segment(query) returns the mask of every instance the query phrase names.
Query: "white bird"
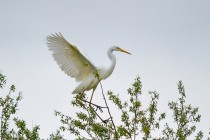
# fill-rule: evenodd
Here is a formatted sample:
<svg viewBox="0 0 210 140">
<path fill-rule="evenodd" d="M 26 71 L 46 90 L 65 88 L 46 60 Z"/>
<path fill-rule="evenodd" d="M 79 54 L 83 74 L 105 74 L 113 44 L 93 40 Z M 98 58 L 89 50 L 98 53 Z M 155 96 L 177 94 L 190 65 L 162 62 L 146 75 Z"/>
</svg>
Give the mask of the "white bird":
<svg viewBox="0 0 210 140">
<path fill-rule="evenodd" d="M 61 69 L 63 71 L 69 76 L 73 78 L 78 82 L 80 82 L 80 84 L 76 87 L 72 93 L 83 93 L 92 89 L 92 95 L 90 101 L 91 103 L 93 95 L 93 94 L 99 82 L 100 81 L 105 79 L 111 75 L 115 67 L 116 62 L 116 58 L 114 54 L 113 55 L 113 51 L 120 51 L 125 53 L 130 54 L 130 53 L 116 46 L 109 48 L 107 53 L 108 57 L 111 61 L 111 65 L 107 68 L 98 68 L 91 63 L 78 49 L 77 47 L 71 44 L 63 37 L 61 33 L 55 33 L 47 37 L 47 44 L 55 60 Z M 97 72 L 98 73 L 98 77 L 93 73 Z"/>
</svg>

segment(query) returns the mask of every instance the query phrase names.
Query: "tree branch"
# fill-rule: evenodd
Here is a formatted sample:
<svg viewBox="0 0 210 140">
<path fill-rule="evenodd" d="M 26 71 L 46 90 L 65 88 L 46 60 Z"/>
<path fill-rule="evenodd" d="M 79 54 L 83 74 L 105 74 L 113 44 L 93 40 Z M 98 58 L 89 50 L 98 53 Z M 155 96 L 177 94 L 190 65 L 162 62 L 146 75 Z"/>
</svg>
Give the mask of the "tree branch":
<svg viewBox="0 0 210 140">
<path fill-rule="evenodd" d="M 104 94 L 103 89 L 101 82 L 102 81 L 99 81 L 102 92 L 103 98 L 106 105 L 106 107 L 108 111 L 110 118 L 107 120 L 111 119 L 111 121 L 114 127 L 115 134 L 117 134 L 117 132 L 116 127 L 114 123 L 113 118 L 112 116 L 109 108 Z M 118 139 L 118 138 L 117 137 L 117 139 Z"/>
</svg>

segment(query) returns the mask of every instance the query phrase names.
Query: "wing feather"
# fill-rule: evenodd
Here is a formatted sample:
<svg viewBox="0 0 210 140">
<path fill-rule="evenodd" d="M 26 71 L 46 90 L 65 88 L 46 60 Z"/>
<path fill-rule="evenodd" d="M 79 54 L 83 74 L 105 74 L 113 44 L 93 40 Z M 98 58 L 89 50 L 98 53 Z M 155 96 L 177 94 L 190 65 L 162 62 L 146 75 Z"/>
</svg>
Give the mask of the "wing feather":
<svg viewBox="0 0 210 140">
<path fill-rule="evenodd" d="M 80 81 L 86 78 L 88 75 L 93 74 L 93 73 L 96 69 L 96 67 L 83 55 L 81 53 L 76 46 L 73 45 L 68 42 L 62 35 L 62 34 L 55 33 L 47 37 L 47 43 L 49 50 L 53 52 L 53 54 L 52 54 L 55 60 L 61 69 L 63 71 L 68 75 L 71 77 L 76 79 L 76 81 Z"/>
</svg>

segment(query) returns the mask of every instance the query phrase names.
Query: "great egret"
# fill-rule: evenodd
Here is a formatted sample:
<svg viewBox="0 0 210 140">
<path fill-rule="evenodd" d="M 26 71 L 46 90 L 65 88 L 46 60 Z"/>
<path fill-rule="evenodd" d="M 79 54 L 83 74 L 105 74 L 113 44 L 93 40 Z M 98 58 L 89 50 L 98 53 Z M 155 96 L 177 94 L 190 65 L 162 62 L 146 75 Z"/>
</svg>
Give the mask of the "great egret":
<svg viewBox="0 0 210 140">
<path fill-rule="evenodd" d="M 63 71 L 69 76 L 76 79 L 77 82 L 81 83 L 76 87 L 72 93 L 83 93 L 92 89 L 92 93 L 91 97 L 90 102 L 92 101 L 93 94 L 99 82 L 99 80 L 103 80 L 110 76 L 112 73 L 114 69 L 116 63 L 116 59 L 113 53 L 113 51 L 120 51 L 125 53 L 130 54 L 130 53 L 120 48 L 121 47 L 114 46 L 108 49 L 107 55 L 111 61 L 111 65 L 107 68 L 98 68 L 93 65 L 85 56 L 81 54 L 77 47 L 71 44 L 63 37 L 61 33 L 55 33 L 47 37 L 47 44 L 55 60 L 61 69 Z M 93 74 L 97 71 L 99 76 L 97 77 Z"/>
</svg>

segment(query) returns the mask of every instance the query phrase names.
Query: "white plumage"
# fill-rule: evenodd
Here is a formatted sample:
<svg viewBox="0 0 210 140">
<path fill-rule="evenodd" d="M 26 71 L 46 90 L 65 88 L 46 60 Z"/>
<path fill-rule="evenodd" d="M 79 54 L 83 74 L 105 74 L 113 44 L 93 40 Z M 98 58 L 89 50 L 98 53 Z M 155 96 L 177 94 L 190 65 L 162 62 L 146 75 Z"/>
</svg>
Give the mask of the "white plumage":
<svg viewBox="0 0 210 140">
<path fill-rule="evenodd" d="M 77 47 L 69 43 L 62 35 L 62 34 L 55 33 L 47 37 L 47 44 L 55 60 L 61 69 L 63 71 L 68 75 L 73 78 L 75 78 L 77 82 L 81 82 L 80 83 L 72 93 L 82 93 L 91 89 L 95 90 L 100 80 L 106 79 L 106 78 L 110 76 L 114 69 L 116 63 L 116 59 L 112 52 L 115 51 L 119 51 L 124 52 L 130 54 L 130 53 L 116 46 L 109 48 L 108 52 L 107 53 L 108 56 L 111 61 L 111 63 L 110 67 L 101 69 L 96 68 L 86 57 L 81 54 Z M 97 78 L 93 73 L 97 71 L 99 75 L 99 80 Z"/>
</svg>

